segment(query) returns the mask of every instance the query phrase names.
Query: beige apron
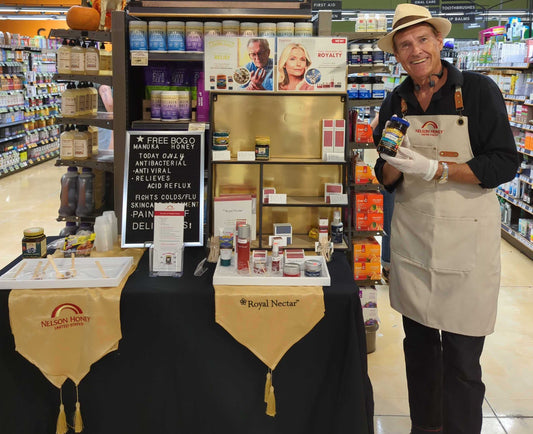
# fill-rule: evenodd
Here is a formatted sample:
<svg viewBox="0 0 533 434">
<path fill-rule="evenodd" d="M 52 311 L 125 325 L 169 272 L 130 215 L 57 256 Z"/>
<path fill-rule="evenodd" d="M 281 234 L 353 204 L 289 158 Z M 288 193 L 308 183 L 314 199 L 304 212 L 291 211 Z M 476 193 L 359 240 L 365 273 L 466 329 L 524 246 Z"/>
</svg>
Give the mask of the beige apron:
<svg viewBox="0 0 533 434">
<path fill-rule="evenodd" d="M 479 185 L 458 183 L 451 181 L 440 185 L 436 180 L 428 182 L 416 176 L 404 175 L 404 180 L 397 190 L 391 230 L 391 258 L 390 297 L 392 307 L 404 315 L 429 327 L 471 336 L 484 336 L 494 331 L 500 280 L 500 213 L 497 199 L 493 189 L 483 189 Z M 405 117 L 410 123 L 408 135 L 412 150 L 429 158 L 454 164 L 467 162 L 473 157 L 468 134 L 468 118 L 459 115 L 427 115 Z"/>
</svg>

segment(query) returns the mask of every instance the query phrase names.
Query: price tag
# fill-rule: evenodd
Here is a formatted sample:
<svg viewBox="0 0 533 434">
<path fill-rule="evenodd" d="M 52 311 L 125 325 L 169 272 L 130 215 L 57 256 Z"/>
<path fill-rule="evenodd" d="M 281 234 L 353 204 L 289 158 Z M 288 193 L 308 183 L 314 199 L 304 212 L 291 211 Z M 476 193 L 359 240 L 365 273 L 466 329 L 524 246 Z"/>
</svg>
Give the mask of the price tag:
<svg viewBox="0 0 533 434">
<path fill-rule="evenodd" d="M 345 162 L 345 158 L 343 153 L 336 153 L 328 152 L 326 155 L 326 161 L 335 162 Z"/>
<path fill-rule="evenodd" d="M 334 193 L 336 194 L 330 194 L 329 196 L 329 200 L 331 204 L 334 204 L 345 205 L 348 203 L 347 194 L 340 194 Z"/>
<path fill-rule="evenodd" d="M 215 161 L 224 161 L 231 160 L 231 154 L 229 150 L 219 151 L 212 150 L 212 160 Z"/>
<path fill-rule="evenodd" d="M 255 161 L 255 152 L 253 151 L 239 151 L 237 155 L 237 160 L 240 161 Z"/>
<path fill-rule="evenodd" d="M 188 127 L 188 131 L 205 131 L 206 127 L 206 124 L 201 122 L 190 122 Z"/>
<path fill-rule="evenodd" d="M 286 204 L 287 202 L 287 195 L 285 194 L 280 194 L 274 193 L 276 194 L 269 194 L 269 204 Z"/>
<path fill-rule="evenodd" d="M 130 51 L 131 59 L 131 66 L 148 66 L 148 51 L 132 51 L 131 53 Z"/>
</svg>

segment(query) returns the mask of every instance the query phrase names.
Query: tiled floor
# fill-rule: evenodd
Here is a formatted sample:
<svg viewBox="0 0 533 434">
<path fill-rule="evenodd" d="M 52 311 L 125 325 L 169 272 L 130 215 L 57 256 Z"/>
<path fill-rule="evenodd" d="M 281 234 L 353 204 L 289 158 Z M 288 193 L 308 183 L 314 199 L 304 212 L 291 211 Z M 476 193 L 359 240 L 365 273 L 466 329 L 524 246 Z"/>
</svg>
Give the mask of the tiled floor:
<svg viewBox="0 0 533 434">
<path fill-rule="evenodd" d="M 484 414 L 483 434 L 533 434 L 533 371 L 531 367 L 533 359 L 533 262 L 502 240 L 502 277 L 498 319 L 495 333 L 487 338 L 483 355 L 484 381 L 487 387 Z M 23 228 L 42 225 L 47 235 L 57 235 L 64 224 L 56 221 L 59 202 L 60 177 L 66 171 L 64 167 L 55 167 L 53 162 L 48 162 L 0 180 L 0 225 L 1 229 L 0 258 L 0 269 L 20 253 Z M 402 349 L 403 334 L 400 315 L 390 308 L 387 285 L 378 288 L 378 309 L 381 321 L 376 340 L 376 351 L 368 356 L 370 376 L 374 387 L 376 434 L 408 434 L 410 426 Z"/>
</svg>

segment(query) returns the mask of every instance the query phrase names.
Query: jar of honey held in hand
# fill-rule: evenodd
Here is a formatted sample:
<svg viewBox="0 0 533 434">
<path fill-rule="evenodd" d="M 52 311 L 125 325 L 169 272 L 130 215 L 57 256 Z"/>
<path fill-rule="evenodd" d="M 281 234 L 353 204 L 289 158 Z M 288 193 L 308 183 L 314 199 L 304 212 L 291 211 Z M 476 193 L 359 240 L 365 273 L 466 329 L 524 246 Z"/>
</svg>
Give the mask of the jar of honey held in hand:
<svg viewBox="0 0 533 434">
<path fill-rule="evenodd" d="M 405 135 L 410 124 L 408 121 L 400 117 L 392 116 L 386 125 L 377 148 L 378 153 L 383 153 L 392 156 L 396 156 L 398 149 L 402 143 Z"/>
</svg>

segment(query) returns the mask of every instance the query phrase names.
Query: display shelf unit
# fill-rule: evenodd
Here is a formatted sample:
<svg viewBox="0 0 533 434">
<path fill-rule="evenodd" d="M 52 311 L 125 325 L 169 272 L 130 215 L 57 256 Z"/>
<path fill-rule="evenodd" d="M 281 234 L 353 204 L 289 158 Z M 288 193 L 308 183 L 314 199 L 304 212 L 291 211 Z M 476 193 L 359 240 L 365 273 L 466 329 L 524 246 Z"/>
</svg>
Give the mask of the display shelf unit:
<svg viewBox="0 0 533 434">
<path fill-rule="evenodd" d="M 533 258 L 533 244 L 518 232 L 518 218 L 525 218 L 533 219 L 533 206 L 505 192 L 501 187 L 495 190 L 497 195 L 504 203 L 510 204 L 511 216 L 511 220 L 510 225 L 502 220 L 502 237 L 518 249 L 531 258 Z M 533 122 L 527 118 L 514 117 L 514 108 L 512 111 L 508 106 L 509 114 L 513 116 L 513 120 L 509 121 L 517 140 L 517 149 L 523 160 L 532 163 L 533 151 L 524 148 L 524 143 L 520 143 L 520 137 L 523 138 L 533 131 Z M 502 95 L 505 100 L 508 101 L 507 105 L 522 105 L 533 106 L 533 101 L 528 97 L 532 90 L 533 82 L 524 79 L 526 87 L 517 91 L 517 93 L 510 93 L 510 88 L 502 86 Z M 510 64 L 495 64 L 485 65 L 476 69 L 487 72 L 495 71 L 499 74 L 508 75 L 513 75 L 531 72 L 531 64 L 527 63 L 514 63 Z M 532 179 L 519 174 L 519 182 L 531 185 Z"/>
<path fill-rule="evenodd" d="M 113 113 L 103 112 L 97 112 L 97 114 L 80 116 L 61 116 L 59 119 L 60 122 L 64 124 L 89 125 L 97 126 L 97 127 L 109 129 L 113 129 Z"/>
<path fill-rule="evenodd" d="M 321 119 L 343 119 L 345 96 L 337 94 L 301 93 L 297 94 L 251 93 L 212 93 L 212 130 L 230 130 L 232 159 L 225 161 L 208 161 L 211 178 L 209 197 L 212 210 L 214 198 L 227 193 L 232 184 L 249 186 L 249 193 L 257 196 L 256 212 L 257 237 L 251 248 L 269 248 L 268 239 L 273 233 L 273 223 L 291 223 L 293 230 L 293 242 L 288 248 L 314 249 L 315 241 L 307 235 L 312 227 L 318 227 L 318 218 L 327 218 L 331 222 L 334 209 L 349 209 L 349 200 L 345 205 L 326 203 L 324 196 L 324 183 L 342 183 L 344 192 L 349 198 L 349 192 L 346 180 L 346 161 L 323 161 L 321 157 Z M 236 156 L 239 151 L 253 151 L 256 135 L 269 135 L 271 140 L 269 160 L 237 161 Z M 287 203 L 263 203 L 263 187 L 276 187 L 278 193 L 287 194 Z M 350 241 L 334 246 L 340 249 L 349 249 Z M 208 232 L 213 233 L 213 215 Z M 306 107 L 306 113 L 302 114 L 302 107 Z"/>
<path fill-rule="evenodd" d="M 58 105 L 47 98 L 57 95 L 49 93 L 56 88 L 56 84 L 50 81 L 51 73 L 43 72 L 40 67 L 43 58 L 42 53 L 48 49 L 23 46 L 2 46 L 6 53 L 5 61 L 0 62 L 5 72 L 0 75 L 3 80 L 12 81 L 16 87 L 22 84 L 22 89 L 0 90 L 0 94 L 6 102 L 5 106 L 0 106 L 0 176 L 5 176 L 31 167 L 36 164 L 57 157 L 58 143 L 58 134 L 54 133 L 51 138 L 48 130 L 54 129 L 58 110 Z M 54 64 L 51 60 L 53 56 L 46 54 L 47 63 Z"/>
<path fill-rule="evenodd" d="M 106 184 L 108 183 L 108 178 L 112 179 L 113 189 L 106 189 L 106 197 L 108 193 L 113 197 L 114 203 L 121 202 L 121 189 L 119 199 L 116 195 L 118 189 L 117 185 L 122 182 L 121 178 L 117 181 L 114 175 L 116 165 L 114 161 L 107 156 L 94 156 L 88 159 L 82 160 L 75 159 L 69 160 L 57 159 L 55 166 L 71 166 L 84 168 L 85 167 L 100 171 L 105 172 Z M 78 116 L 62 116 L 58 117 L 58 121 L 64 125 L 85 125 L 114 130 L 114 118 L 113 113 L 105 112 L 98 112 L 95 114 L 90 114 Z M 87 40 L 108 43 L 112 43 L 112 33 L 104 31 L 91 31 L 64 29 L 51 29 L 51 35 L 58 38 L 74 40 Z M 98 83 L 104 85 L 112 86 L 116 80 L 112 75 L 82 74 L 61 74 L 57 73 L 52 77 L 59 82 L 67 82 L 80 81 Z M 56 221 L 94 222 L 95 217 L 100 214 L 102 210 L 98 208 L 93 215 L 87 217 L 75 216 L 66 217 L 58 216 Z M 104 209 L 108 207 L 109 197 L 105 198 Z"/>
<path fill-rule="evenodd" d="M 113 77 L 109 75 L 96 75 L 74 74 L 61 74 L 57 73 L 59 74 L 54 74 L 54 80 L 59 81 L 85 81 L 97 83 L 106 85 L 111 86 L 113 85 Z"/>
</svg>

